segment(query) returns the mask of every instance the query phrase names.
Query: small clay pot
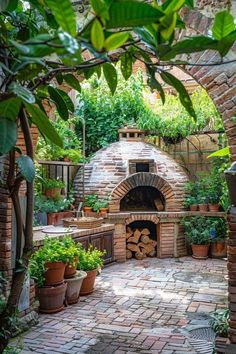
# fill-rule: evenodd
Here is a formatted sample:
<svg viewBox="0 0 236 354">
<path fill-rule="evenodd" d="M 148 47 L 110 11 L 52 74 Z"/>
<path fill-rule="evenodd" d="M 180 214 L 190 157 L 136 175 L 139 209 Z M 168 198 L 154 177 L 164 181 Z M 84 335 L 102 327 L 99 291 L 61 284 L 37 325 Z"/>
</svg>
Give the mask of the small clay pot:
<svg viewBox="0 0 236 354">
<path fill-rule="evenodd" d="M 209 211 L 212 212 L 218 212 L 220 207 L 220 205 L 218 204 L 208 204 L 209 208 Z"/>
<path fill-rule="evenodd" d="M 199 245 L 193 244 L 191 245 L 192 249 L 192 257 L 198 259 L 207 259 L 208 257 L 208 255 L 210 244 L 203 245 Z"/>
<path fill-rule="evenodd" d="M 198 209 L 198 205 L 196 204 L 192 204 L 194 205 L 190 205 L 190 211 L 197 211 Z"/>
<path fill-rule="evenodd" d="M 208 204 L 199 204 L 198 207 L 199 207 L 199 211 L 202 212 L 207 212 L 208 210 Z"/>
<path fill-rule="evenodd" d="M 38 296 L 40 306 L 39 307 L 39 311 L 43 313 L 55 313 L 60 311 L 63 310 L 64 306 L 65 295 L 67 287 L 67 283 L 62 283 L 61 285 L 55 286 L 46 286 L 37 289 L 37 298 Z"/>
<path fill-rule="evenodd" d="M 91 294 L 94 290 L 94 286 L 96 278 L 97 273 L 97 269 L 89 271 L 87 271 L 87 275 L 86 278 L 84 278 L 81 288 L 80 293 L 80 295 L 84 296 L 85 295 Z"/>
<path fill-rule="evenodd" d="M 72 265 L 67 264 L 65 268 L 64 278 L 66 279 L 71 278 L 75 275 L 77 271 L 78 258 L 77 255 L 74 259 L 74 264 Z"/>
<path fill-rule="evenodd" d="M 65 281 L 67 284 L 66 297 L 66 301 L 69 305 L 77 303 L 79 301 L 79 297 L 80 291 L 82 284 L 83 280 L 87 275 L 87 273 L 83 271 L 77 271 L 75 276 L 74 277 L 70 279 L 66 279 Z"/>
<path fill-rule="evenodd" d="M 63 189 L 59 188 L 49 188 L 51 189 L 46 189 L 45 192 L 45 196 L 48 196 L 46 197 L 54 199 L 59 198 L 57 197 L 61 195 L 61 190 Z"/>
<path fill-rule="evenodd" d="M 64 280 L 65 266 L 66 265 L 62 262 L 46 262 L 45 265 L 46 271 L 44 275 L 45 277 L 45 286 L 48 286 L 62 284 Z"/>
<path fill-rule="evenodd" d="M 100 208 L 99 213 L 100 216 L 102 217 L 106 217 L 108 212 L 108 208 Z"/>
<path fill-rule="evenodd" d="M 91 213 L 92 211 L 92 207 L 86 207 L 86 205 L 83 209 L 85 213 Z"/>
<path fill-rule="evenodd" d="M 226 241 L 224 240 L 220 241 L 218 241 L 211 243 L 211 247 L 210 252 L 212 257 L 215 258 L 225 258 L 227 255 L 227 248 Z"/>
</svg>

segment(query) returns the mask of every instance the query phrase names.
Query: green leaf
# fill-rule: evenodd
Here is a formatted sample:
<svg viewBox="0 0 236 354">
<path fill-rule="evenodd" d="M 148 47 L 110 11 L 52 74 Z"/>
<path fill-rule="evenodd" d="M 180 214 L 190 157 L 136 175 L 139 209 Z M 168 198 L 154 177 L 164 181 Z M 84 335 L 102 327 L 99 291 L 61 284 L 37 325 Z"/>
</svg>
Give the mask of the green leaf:
<svg viewBox="0 0 236 354">
<path fill-rule="evenodd" d="M 182 8 L 186 1 L 184 0 L 168 0 L 162 5 L 161 9 L 162 8 L 166 14 L 169 14 L 176 11 L 180 10 Z"/>
<path fill-rule="evenodd" d="M 21 102 L 20 98 L 13 97 L 6 100 L 1 101 L 0 104 L 0 116 L 13 120 L 16 120 L 20 109 L 21 103 Z"/>
<path fill-rule="evenodd" d="M 161 60 L 169 60 L 175 57 L 176 55 L 181 54 L 186 54 L 190 53 L 199 52 L 209 49 L 217 50 L 218 42 L 208 37 L 202 36 L 197 36 L 199 37 L 195 37 L 184 40 L 177 43 L 168 51 L 163 54 L 162 53 Z"/>
<path fill-rule="evenodd" d="M 9 5 L 8 5 L 6 10 L 10 12 L 11 12 L 15 11 L 18 5 L 18 0 L 10 0 Z"/>
<path fill-rule="evenodd" d="M 66 32 L 59 32 L 59 37 L 62 43 L 67 51 L 68 52 L 72 54 L 76 54 L 80 48 L 78 43 L 76 39 Z"/>
<path fill-rule="evenodd" d="M 75 36 L 77 31 L 76 26 L 76 17 L 70 0 L 60 0 L 60 2 L 53 0 L 46 0 L 46 3 L 52 12 L 59 26 L 66 32 L 67 32 L 73 36 Z"/>
<path fill-rule="evenodd" d="M 9 5 L 10 1 L 11 0 L 1 0 L 0 3 L 0 11 L 2 12 L 6 10 Z"/>
<path fill-rule="evenodd" d="M 71 74 L 67 74 L 63 76 L 63 78 L 67 84 L 69 84 L 71 87 L 79 92 L 81 92 L 81 88 L 79 80 L 73 75 Z"/>
<path fill-rule="evenodd" d="M 185 0 L 186 5 L 190 8 L 193 9 L 194 7 L 194 0 Z"/>
<path fill-rule="evenodd" d="M 137 26 L 142 26 L 146 24 L 152 23 L 156 23 L 160 18 L 164 16 L 164 13 L 158 9 L 148 4 L 137 1 L 124 1 L 120 0 L 122 1 L 117 1 L 112 3 L 109 9 L 109 19 L 107 22 L 106 26 L 108 29 L 111 28 L 130 27 Z"/>
<path fill-rule="evenodd" d="M 0 155 L 8 153 L 15 145 L 17 141 L 17 134 L 18 130 L 16 122 L 8 119 L 4 117 L 0 117 Z"/>
<path fill-rule="evenodd" d="M 66 104 L 68 110 L 73 113 L 75 109 L 73 101 L 71 99 L 68 94 L 64 91 L 58 88 L 56 89 L 63 99 Z"/>
<path fill-rule="evenodd" d="M 35 98 L 31 91 L 26 88 L 22 86 L 17 82 L 12 82 L 9 86 L 9 90 L 15 94 L 17 96 L 21 98 L 28 103 L 35 103 Z"/>
<path fill-rule="evenodd" d="M 207 158 L 215 157 L 219 157 L 230 156 L 230 150 L 228 146 L 226 147 L 221 149 L 214 152 L 207 156 Z"/>
<path fill-rule="evenodd" d="M 35 177 L 35 169 L 33 161 L 29 156 L 25 155 L 22 155 L 17 158 L 16 162 L 19 168 L 21 174 L 25 179 L 28 182 L 33 182 L 33 181 Z"/>
<path fill-rule="evenodd" d="M 30 48 L 26 45 L 25 45 L 13 40 L 9 40 L 10 43 L 21 53 L 25 55 L 29 54 L 30 52 Z"/>
<path fill-rule="evenodd" d="M 188 93 L 181 81 L 180 81 L 175 77 L 171 74 L 167 72 L 163 72 L 163 70 L 161 73 L 161 77 L 165 83 L 166 82 L 169 85 L 175 88 L 175 90 L 179 93 L 179 97 L 182 104 L 190 115 L 192 117 L 195 119 L 196 119 L 196 114 L 194 110 L 192 102 Z"/>
<path fill-rule="evenodd" d="M 157 90 L 160 94 L 161 99 L 163 104 L 165 104 L 165 94 L 163 89 L 161 85 L 154 76 L 155 75 L 150 75 L 149 79 L 148 80 L 148 84 L 152 90 Z"/>
<path fill-rule="evenodd" d="M 227 36 L 232 32 L 235 30 L 234 18 L 228 11 L 224 10 L 216 14 L 212 29 L 212 32 L 213 36 L 216 40 L 220 40 Z"/>
<path fill-rule="evenodd" d="M 125 80 L 128 80 L 132 73 L 132 57 L 129 52 L 125 52 L 120 58 L 121 62 L 121 72 Z"/>
<path fill-rule="evenodd" d="M 37 126 L 41 134 L 46 137 L 54 144 L 62 148 L 63 148 L 63 143 L 60 136 L 58 134 L 54 127 L 45 113 L 40 109 L 37 106 L 26 103 L 25 104 L 26 109 L 29 114 L 30 114 L 32 118 L 32 122 Z"/>
<path fill-rule="evenodd" d="M 218 46 L 217 48 L 222 57 L 224 57 L 229 51 L 235 42 L 236 40 L 236 30 L 235 30 L 227 36 L 223 38 L 223 39 L 218 42 Z"/>
<path fill-rule="evenodd" d="M 127 32 L 121 32 L 119 33 L 115 33 L 109 36 L 105 41 L 104 46 L 107 51 L 111 51 L 116 49 L 122 46 L 127 41 L 129 37 L 129 33 Z"/>
<path fill-rule="evenodd" d="M 68 120 L 69 116 L 67 105 L 62 96 L 57 89 L 49 85 L 48 90 L 50 97 L 56 106 L 58 113 L 63 120 Z"/>
<path fill-rule="evenodd" d="M 117 73 L 115 68 L 112 64 L 108 63 L 104 63 L 106 64 L 103 64 L 103 72 L 108 85 L 111 91 L 112 95 L 115 93 L 117 85 Z"/>
<path fill-rule="evenodd" d="M 166 40 L 168 40 L 170 38 L 174 31 L 176 26 L 177 18 L 177 14 L 175 13 L 170 13 L 161 20 L 161 24 L 164 28 L 165 29 L 161 29 L 161 36 Z"/>
<path fill-rule="evenodd" d="M 109 7 L 113 0 L 90 0 L 90 2 L 92 6 L 95 13 L 101 17 L 103 17 L 105 19 L 109 19 L 109 15 L 108 11 Z"/>
<path fill-rule="evenodd" d="M 93 22 L 91 30 L 91 40 L 92 44 L 96 50 L 100 51 L 103 47 L 104 43 L 104 34 L 102 26 L 98 19 L 95 19 Z"/>
</svg>

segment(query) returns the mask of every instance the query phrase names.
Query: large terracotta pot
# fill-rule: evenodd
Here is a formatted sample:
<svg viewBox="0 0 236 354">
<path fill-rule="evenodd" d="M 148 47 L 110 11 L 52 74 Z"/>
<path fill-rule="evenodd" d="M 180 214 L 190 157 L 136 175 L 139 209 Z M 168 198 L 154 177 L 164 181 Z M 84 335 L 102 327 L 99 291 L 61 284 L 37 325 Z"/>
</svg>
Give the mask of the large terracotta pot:
<svg viewBox="0 0 236 354">
<path fill-rule="evenodd" d="M 70 279 L 66 279 L 65 281 L 67 284 L 66 297 L 66 301 L 69 305 L 77 303 L 79 300 L 79 296 L 83 280 L 87 275 L 87 273 L 83 271 L 77 271 L 76 276 Z"/>
<path fill-rule="evenodd" d="M 192 257 L 198 259 L 207 259 L 208 257 L 208 255 L 210 244 L 204 245 L 199 245 L 193 244 L 191 245 L 192 249 Z"/>
<path fill-rule="evenodd" d="M 199 211 L 202 212 L 207 212 L 208 210 L 208 205 L 206 204 L 201 204 L 197 205 L 199 206 Z"/>
<path fill-rule="evenodd" d="M 218 241 L 211 243 L 211 247 L 210 252 L 212 257 L 217 258 L 223 258 L 227 256 L 227 248 L 226 241 L 224 240 L 220 241 Z"/>
<path fill-rule="evenodd" d="M 190 205 L 190 211 L 197 211 L 198 209 L 198 205 L 196 204 L 192 205 Z"/>
<path fill-rule="evenodd" d="M 218 204 L 208 204 L 209 208 L 209 211 L 212 212 L 218 212 L 220 207 L 220 205 Z"/>
<path fill-rule="evenodd" d="M 87 274 L 86 278 L 84 278 L 81 288 L 80 293 L 80 295 L 87 295 L 93 292 L 94 290 L 94 286 L 96 278 L 97 273 L 97 269 L 94 270 L 88 271 L 87 270 Z"/>
<path fill-rule="evenodd" d="M 65 295 L 67 287 L 67 283 L 63 283 L 63 284 L 56 286 L 47 286 L 40 288 L 37 289 L 37 294 L 39 301 L 40 306 L 39 307 L 39 311 L 43 313 L 55 313 L 60 311 L 63 310 L 64 306 Z"/>
<path fill-rule="evenodd" d="M 71 265 L 67 264 L 65 268 L 64 278 L 66 279 L 71 278 L 75 275 L 77 271 L 78 257 L 76 256 L 74 260 L 74 265 Z"/>
<path fill-rule="evenodd" d="M 64 280 L 65 266 L 66 265 L 62 262 L 46 262 L 45 265 L 46 271 L 44 275 L 45 277 L 45 286 L 48 286 L 62 284 Z"/>
</svg>

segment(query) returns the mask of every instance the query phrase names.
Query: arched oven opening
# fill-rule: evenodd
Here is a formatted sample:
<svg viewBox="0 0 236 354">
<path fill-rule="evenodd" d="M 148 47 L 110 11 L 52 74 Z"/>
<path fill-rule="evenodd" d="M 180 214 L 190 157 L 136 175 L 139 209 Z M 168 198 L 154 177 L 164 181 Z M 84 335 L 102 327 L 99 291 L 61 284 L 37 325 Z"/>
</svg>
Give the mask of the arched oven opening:
<svg viewBox="0 0 236 354">
<path fill-rule="evenodd" d="M 165 199 L 162 193 L 157 189 L 153 187 L 149 186 L 139 186 L 132 189 L 121 199 L 120 206 L 120 210 L 123 211 L 164 211 L 165 209 Z"/>
<path fill-rule="evenodd" d="M 150 221 L 143 220 L 139 220 L 131 223 L 126 227 L 126 259 L 135 258 L 139 260 L 148 257 L 155 257 L 157 254 L 157 225 Z"/>
</svg>

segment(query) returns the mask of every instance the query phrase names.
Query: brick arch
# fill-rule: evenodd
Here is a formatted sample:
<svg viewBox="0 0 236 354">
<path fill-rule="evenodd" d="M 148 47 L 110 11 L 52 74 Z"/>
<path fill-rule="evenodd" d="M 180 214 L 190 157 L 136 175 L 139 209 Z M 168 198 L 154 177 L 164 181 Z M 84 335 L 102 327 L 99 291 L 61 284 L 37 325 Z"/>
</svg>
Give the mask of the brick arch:
<svg viewBox="0 0 236 354">
<path fill-rule="evenodd" d="M 141 214 L 137 214 L 133 215 L 131 214 L 125 221 L 126 225 L 128 225 L 132 223 L 132 222 L 139 221 L 150 221 L 157 225 L 158 224 L 160 219 L 156 216 L 155 215 Z"/>
<path fill-rule="evenodd" d="M 123 198 L 128 192 L 137 187 L 142 186 L 148 186 L 153 187 L 157 189 L 161 192 L 165 199 L 166 211 L 176 211 L 178 203 L 178 195 L 177 197 L 174 188 L 166 180 L 157 174 L 144 172 L 140 172 L 134 174 L 123 180 L 114 188 L 111 194 L 111 200 L 110 204 L 114 210 L 114 206 L 116 206 L 116 212 L 120 212 L 120 203 Z"/>
</svg>

